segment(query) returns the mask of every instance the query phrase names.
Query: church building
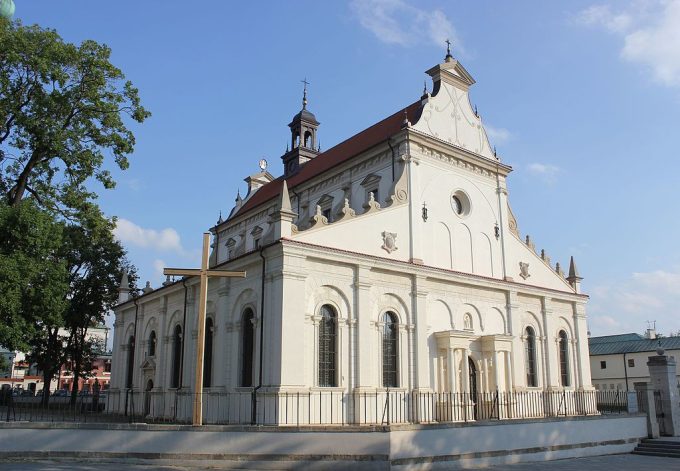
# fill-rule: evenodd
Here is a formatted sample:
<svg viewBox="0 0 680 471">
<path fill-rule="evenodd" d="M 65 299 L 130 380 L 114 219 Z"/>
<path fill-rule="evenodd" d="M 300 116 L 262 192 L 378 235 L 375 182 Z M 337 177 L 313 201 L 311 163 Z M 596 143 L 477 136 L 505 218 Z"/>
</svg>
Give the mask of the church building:
<svg viewBox="0 0 680 471">
<path fill-rule="evenodd" d="M 209 280 L 205 337 L 203 406 L 205 423 L 384 423 L 386 411 L 390 422 L 443 421 L 442 406 L 460 408 L 447 417 L 453 421 L 462 410 L 466 420 L 478 417 L 484 402 L 508 393 L 574 393 L 591 391 L 585 306 L 588 297 L 580 292 L 580 278 L 572 258 L 567 274 L 527 237 L 522 237 L 508 198 L 507 179 L 512 169 L 497 156 L 467 93 L 475 80 L 449 52 L 444 61 L 425 72 L 432 78 L 432 90 L 390 116 L 323 152 L 319 146 L 320 123 L 308 107 L 306 87 L 301 110 L 290 121 L 290 147 L 282 157 L 284 173 L 276 178 L 265 169 L 246 177 L 248 193 L 238 197 L 229 217 L 209 229 L 212 234 L 211 268 L 246 272 L 246 278 L 213 278 Z M 184 420 L 190 417 L 197 348 L 198 277 L 185 277 L 133 297 L 124 278 L 115 312 L 115 335 L 110 396 L 115 408 L 133 407 L 150 417 Z"/>
</svg>

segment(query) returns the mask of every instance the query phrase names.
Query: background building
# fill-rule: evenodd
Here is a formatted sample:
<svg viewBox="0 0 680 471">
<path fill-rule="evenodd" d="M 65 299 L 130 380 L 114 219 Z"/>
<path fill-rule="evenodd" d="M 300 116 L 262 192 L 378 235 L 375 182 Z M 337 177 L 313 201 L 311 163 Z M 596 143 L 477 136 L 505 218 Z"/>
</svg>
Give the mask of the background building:
<svg viewBox="0 0 680 471">
<path fill-rule="evenodd" d="M 663 349 L 666 355 L 674 357 L 680 361 L 680 337 L 658 337 L 653 329 L 648 329 L 645 336 L 634 333 L 589 338 L 590 360 L 590 368 L 593 386 L 599 390 L 616 390 L 633 391 L 635 382 L 650 382 L 649 370 L 647 364 L 648 358 L 657 354 L 657 349 Z M 680 372 L 677 376 L 680 387 Z"/>
</svg>

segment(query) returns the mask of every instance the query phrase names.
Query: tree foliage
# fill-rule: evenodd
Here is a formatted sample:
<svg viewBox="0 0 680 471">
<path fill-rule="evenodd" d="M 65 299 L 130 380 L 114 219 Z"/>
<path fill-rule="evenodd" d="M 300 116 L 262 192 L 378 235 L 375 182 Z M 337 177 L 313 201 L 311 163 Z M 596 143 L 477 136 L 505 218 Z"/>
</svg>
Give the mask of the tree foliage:
<svg viewBox="0 0 680 471">
<path fill-rule="evenodd" d="M 95 347 L 87 335 L 88 329 L 103 322 L 105 315 L 116 301 L 117 285 L 123 270 L 135 271 L 126 259 L 124 249 L 113 236 L 114 220 L 105 217 L 94 202 L 96 195 L 91 188 L 91 180 L 99 181 L 107 189 L 116 185 L 109 170 L 115 166 L 123 170 L 129 166 L 128 157 L 133 151 L 136 140 L 128 125 L 142 122 L 151 114 L 141 105 L 137 90 L 110 61 L 111 49 L 88 39 L 79 45 L 66 43 L 55 31 L 0 19 L 0 346 L 29 351 L 29 357 L 43 372 L 46 385 L 68 356 L 78 374 L 85 374 Z"/>
<path fill-rule="evenodd" d="M 0 344 L 11 350 L 26 350 L 35 334 L 47 325 L 60 323 L 67 306 L 68 282 L 67 262 L 60 255 L 64 224 L 55 221 L 51 215 L 37 207 L 33 199 L 26 199 L 14 208 L 0 203 Z"/>
<path fill-rule="evenodd" d="M 109 154 L 120 169 L 128 168 L 128 155 L 134 150 L 135 138 L 125 122 L 142 122 L 151 114 L 141 105 L 137 90 L 109 60 L 111 51 L 107 46 L 88 40 L 78 46 L 64 42 L 56 31 L 43 29 L 36 25 L 27 27 L 0 19 L 0 152 L 0 190 L 9 206 L 15 206 L 28 195 L 34 197 L 41 207 L 60 210 L 63 214 L 72 215 L 87 207 L 97 195 L 87 189 L 86 181 L 93 176 L 108 189 L 116 184 L 105 166 L 105 156 Z"/>
</svg>

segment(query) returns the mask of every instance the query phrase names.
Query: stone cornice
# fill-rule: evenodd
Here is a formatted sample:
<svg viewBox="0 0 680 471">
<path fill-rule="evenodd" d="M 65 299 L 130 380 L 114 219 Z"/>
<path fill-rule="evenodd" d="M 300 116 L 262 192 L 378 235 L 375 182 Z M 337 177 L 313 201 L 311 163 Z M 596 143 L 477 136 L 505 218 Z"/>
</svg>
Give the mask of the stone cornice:
<svg viewBox="0 0 680 471">
<path fill-rule="evenodd" d="M 458 168 L 463 168 L 473 173 L 490 178 L 495 178 L 496 172 L 505 178 L 512 171 L 512 167 L 498 161 L 494 161 L 470 151 L 424 133 L 415 129 L 410 129 L 408 134 L 411 143 L 419 146 L 418 150 L 424 155 L 449 164 Z"/>
</svg>

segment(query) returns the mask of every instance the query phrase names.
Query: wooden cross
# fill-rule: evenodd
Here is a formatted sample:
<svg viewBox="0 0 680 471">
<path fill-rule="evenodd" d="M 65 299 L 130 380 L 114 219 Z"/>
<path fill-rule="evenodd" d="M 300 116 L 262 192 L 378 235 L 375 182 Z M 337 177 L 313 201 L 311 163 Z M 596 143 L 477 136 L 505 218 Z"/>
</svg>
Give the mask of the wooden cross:
<svg viewBox="0 0 680 471">
<path fill-rule="evenodd" d="M 197 359 L 194 390 L 193 414 L 192 425 L 197 426 L 202 425 L 202 404 L 203 382 L 204 356 L 205 332 L 205 322 L 207 301 L 208 277 L 246 277 L 246 272 L 242 271 L 238 272 L 219 270 L 212 270 L 208 269 L 209 263 L 210 232 L 203 233 L 203 245 L 201 269 L 189 269 L 167 268 L 163 271 L 163 275 L 194 276 L 200 276 L 199 293 L 198 329 L 197 346 Z"/>
</svg>

